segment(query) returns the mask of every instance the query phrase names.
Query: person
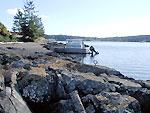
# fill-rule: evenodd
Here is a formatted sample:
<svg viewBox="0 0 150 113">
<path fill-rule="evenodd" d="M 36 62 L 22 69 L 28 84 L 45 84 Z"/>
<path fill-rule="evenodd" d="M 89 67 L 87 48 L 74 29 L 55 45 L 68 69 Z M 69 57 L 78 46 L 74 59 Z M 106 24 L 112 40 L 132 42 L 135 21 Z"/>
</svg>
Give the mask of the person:
<svg viewBox="0 0 150 113">
<path fill-rule="evenodd" d="M 96 51 L 94 50 L 96 49 L 92 46 L 90 46 L 90 51 L 92 52 L 92 56 L 94 51 L 95 53 L 96 54 L 100 54 Z"/>
</svg>

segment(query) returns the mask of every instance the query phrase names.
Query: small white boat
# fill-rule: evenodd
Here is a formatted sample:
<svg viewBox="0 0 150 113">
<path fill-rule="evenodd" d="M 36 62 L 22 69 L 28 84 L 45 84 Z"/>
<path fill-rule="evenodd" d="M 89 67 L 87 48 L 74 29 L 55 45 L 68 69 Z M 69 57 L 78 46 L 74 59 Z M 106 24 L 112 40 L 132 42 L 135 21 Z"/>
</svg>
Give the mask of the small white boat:
<svg viewBox="0 0 150 113">
<path fill-rule="evenodd" d="M 83 40 L 79 39 L 69 39 L 67 40 L 66 41 L 66 46 L 63 48 L 54 48 L 54 51 L 59 53 L 63 53 L 76 54 L 89 54 L 90 52 L 88 48 L 87 50 L 84 44 Z"/>
</svg>

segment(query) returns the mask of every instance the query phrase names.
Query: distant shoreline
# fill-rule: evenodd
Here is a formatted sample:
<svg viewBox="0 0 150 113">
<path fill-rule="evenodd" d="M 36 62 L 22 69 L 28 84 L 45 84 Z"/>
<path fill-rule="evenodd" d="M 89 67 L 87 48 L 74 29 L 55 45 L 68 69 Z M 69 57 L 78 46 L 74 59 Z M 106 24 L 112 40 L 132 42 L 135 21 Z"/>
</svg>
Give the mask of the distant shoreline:
<svg viewBox="0 0 150 113">
<path fill-rule="evenodd" d="M 117 37 L 111 37 L 105 38 L 91 37 L 86 37 L 76 36 L 62 35 L 45 35 L 45 38 L 48 39 L 53 39 L 57 41 L 65 41 L 67 39 L 82 39 L 86 41 L 105 41 L 120 42 L 150 42 L 150 35 L 145 35 L 131 36 Z"/>
</svg>

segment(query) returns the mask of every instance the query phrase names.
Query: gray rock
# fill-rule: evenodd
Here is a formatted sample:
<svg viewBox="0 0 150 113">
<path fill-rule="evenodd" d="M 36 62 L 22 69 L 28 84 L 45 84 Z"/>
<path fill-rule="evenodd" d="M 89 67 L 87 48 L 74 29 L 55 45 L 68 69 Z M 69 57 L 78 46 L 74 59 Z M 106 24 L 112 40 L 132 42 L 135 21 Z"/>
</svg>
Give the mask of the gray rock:
<svg viewBox="0 0 150 113">
<path fill-rule="evenodd" d="M 149 106 L 150 108 L 150 90 L 149 90 L 146 88 L 140 88 L 136 87 L 138 88 L 132 87 L 128 87 L 122 86 L 118 89 L 117 90 L 119 93 L 129 95 L 133 97 L 139 101 L 141 107 L 141 111 L 144 113 L 149 113 L 150 111 Z"/>
<path fill-rule="evenodd" d="M 29 64 L 29 61 L 21 59 L 21 60 L 16 61 L 12 62 L 11 67 L 14 68 L 23 68 L 28 62 Z"/>
<path fill-rule="evenodd" d="M 56 108 L 53 109 L 53 112 L 56 113 L 75 113 L 74 110 L 73 104 L 71 99 L 67 99 L 69 100 L 60 100 L 57 104 Z"/>
<path fill-rule="evenodd" d="M 15 86 L 17 83 L 17 76 L 18 72 L 14 70 L 8 70 L 4 72 L 5 85 L 8 86 L 12 86 L 10 85 Z"/>
<path fill-rule="evenodd" d="M 87 108 L 86 106 L 86 113 L 95 113 L 96 112 L 93 105 L 90 104 L 90 106 L 89 104 Z"/>
<path fill-rule="evenodd" d="M 150 80 L 145 81 L 139 80 L 140 81 L 135 81 L 137 82 L 144 88 L 150 89 Z"/>
<path fill-rule="evenodd" d="M 52 112 L 57 113 L 86 113 L 86 112 L 83 105 L 77 92 L 78 91 L 74 91 L 69 94 L 70 96 L 70 98 L 66 100 L 60 100 L 57 104 L 56 108 L 52 109 L 55 110 Z"/>
<path fill-rule="evenodd" d="M 0 112 L 5 113 L 31 113 L 31 112 L 27 106 L 25 102 L 19 94 L 14 88 L 13 91 L 13 96 L 11 93 L 11 89 L 8 87 L 6 87 L 6 91 L 4 91 L 0 92 Z"/>
<path fill-rule="evenodd" d="M 121 77 L 124 77 L 124 75 L 123 75 L 118 71 L 117 71 L 114 69 L 103 66 L 95 66 L 83 64 L 81 64 L 78 63 L 74 65 L 73 70 L 74 68 L 80 72 L 85 72 L 83 73 L 91 72 L 98 76 L 100 76 L 100 74 L 104 74 L 104 73 L 108 75 L 113 75 Z"/>
<path fill-rule="evenodd" d="M 38 102 L 48 101 L 50 99 L 49 96 L 51 92 L 50 87 L 48 81 L 44 78 L 42 79 L 37 80 L 39 81 L 33 81 L 24 88 L 22 92 L 24 93 L 22 94 L 24 97 L 29 99 L 29 100 L 37 103 Z"/>
<path fill-rule="evenodd" d="M 99 81 L 89 80 L 88 79 L 83 81 L 76 87 L 81 91 L 79 92 L 81 92 L 86 95 L 89 94 L 97 94 L 101 92 L 102 91 L 110 91 L 114 90 L 115 92 L 115 86 L 111 85 L 112 84 L 97 82 Z"/>
<path fill-rule="evenodd" d="M 96 112 L 109 113 L 125 113 L 125 111 L 132 111 L 132 113 L 141 113 L 140 110 L 140 106 L 138 101 L 132 97 L 126 95 L 122 95 L 116 92 L 102 92 L 102 93 L 95 95 L 88 95 L 82 98 L 82 102 L 85 104 L 90 104 L 94 105 L 94 107 L 96 111 Z"/>
<path fill-rule="evenodd" d="M 4 80 L 4 75 L 3 77 L 2 73 L 0 73 L 0 91 L 4 90 L 4 85 L 5 87 Z"/>
<path fill-rule="evenodd" d="M 14 61 L 16 61 L 20 60 L 20 57 L 15 55 L 1 54 L 0 55 L 0 64 L 4 65 L 9 64 L 10 64 Z"/>
<path fill-rule="evenodd" d="M 106 79 L 105 81 L 105 78 L 100 76 L 98 77 L 93 74 L 94 73 L 89 73 L 73 72 L 72 73 L 65 71 L 63 71 L 62 74 L 63 82 L 61 83 L 63 83 L 65 88 L 68 93 L 69 93 L 77 89 L 82 93 L 86 95 L 87 94 L 96 94 L 102 91 L 114 91 L 116 90 L 116 86 L 113 84 L 108 83 Z"/>
<path fill-rule="evenodd" d="M 49 102 L 52 101 L 54 99 L 60 99 L 65 98 L 66 95 L 64 87 L 63 87 L 61 75 L 58 74 L 54 72 L 49 72 L 47 76 L 43 77 L 43 76 L 33 74 L 25 73 L 25 75 L 22 75 L 22 77 L 18 82 L 19 89 L 23 92 L 22 95 L 26 98 L 33 102 L 37 102 L 35 103 L 46 101 L 44 102 L 49 101 Z"/>
<path fill-rule="evenodd" d="M 140 84 L 135 82 L 132 80 L 120 78 L 116 76 L 112 75 L 111 74 L 108 78 L 107 76 L 107 80 L 111 83 L 116 84 L 121 86 L 122 85 L 126 87 L 132 87 L 139 88 L 142 86 Z"/>
<path fill-rule="evenodd" d="M 77 91 L 74 91 L 70 93 L 70 95 L 72 102 L 74 106 L 75 112 L 80 113 L 86 113 L 85 109 L 82 103 Z"/>
</svg>

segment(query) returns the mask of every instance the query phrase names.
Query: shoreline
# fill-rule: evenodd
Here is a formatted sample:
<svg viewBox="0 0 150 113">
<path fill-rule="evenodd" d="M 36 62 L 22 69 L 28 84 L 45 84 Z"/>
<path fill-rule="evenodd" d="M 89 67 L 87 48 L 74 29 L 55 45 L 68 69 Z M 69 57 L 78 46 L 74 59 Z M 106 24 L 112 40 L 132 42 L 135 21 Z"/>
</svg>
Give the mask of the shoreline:
<svg viewBox="0 0 150 113">
<path fill-rule="evenodd" d="M 58 113 L 81 112 L 88 113 L 101 112 L 99 111 L 112 113 L 117 112 L 122 113 L 126 111 L 136 113 L 146 113 L 150 112 L 149 108 L 150 106 L 150 81 L 139 80 L 135 80 L 124 75 L 114 69 L 103 66 L 98 65 L 96 66 L 83 64 L 78 61 L 80 56 L 74 56 L 54 53 L 52 49 L 56 46 L 65 46 L 60 43 L 52 43 L 45 44 L 47 43 L 20 43 L 0 45 L 0 57 L 1 65 L 0 63 L 1 71 L 1 75 L 0 83 L 4 85 L 1 86 L 0 98 L 2 96 L 2 92 L 8 93 L 7 92 L 4 86 L 9 87 L 10 82 L 18 86 L 16 87 L 13 86 L 14 90 L 18 90 L 27 105 L 21 105 L 24 106 L 29 106 L 31 110 L 35 113 L 47 113 L 51 111 L 53 113 L 57 112 Z M 4 105 L 1 103 L 0 101 L 0 105 Z"/>
</svg>

